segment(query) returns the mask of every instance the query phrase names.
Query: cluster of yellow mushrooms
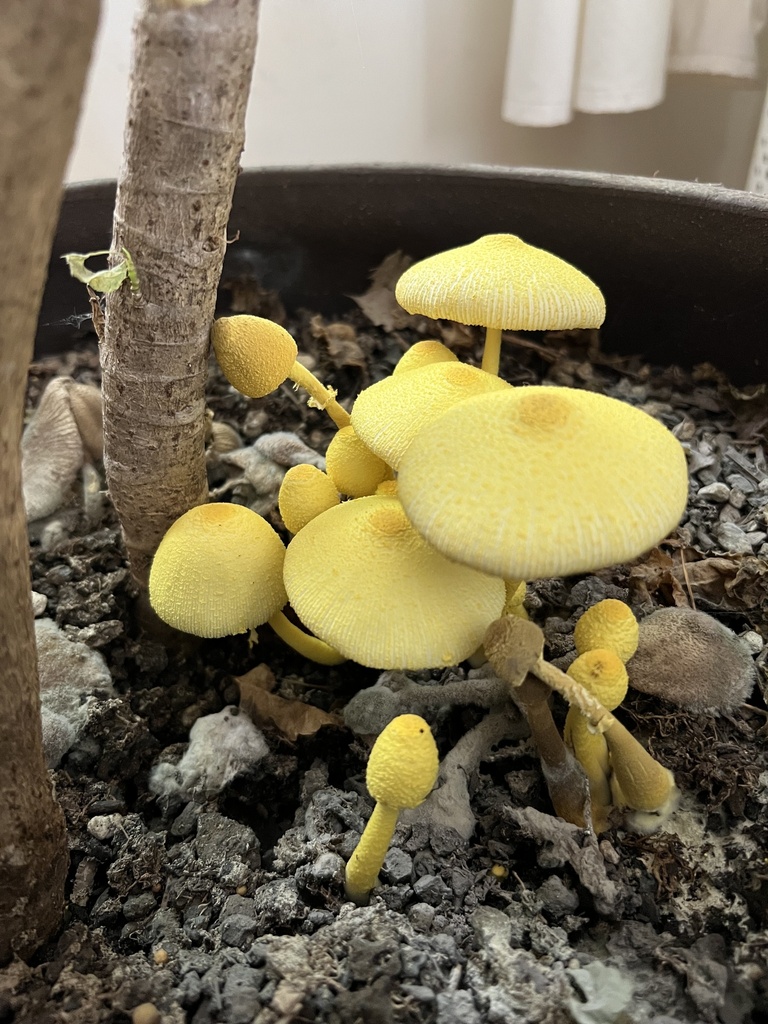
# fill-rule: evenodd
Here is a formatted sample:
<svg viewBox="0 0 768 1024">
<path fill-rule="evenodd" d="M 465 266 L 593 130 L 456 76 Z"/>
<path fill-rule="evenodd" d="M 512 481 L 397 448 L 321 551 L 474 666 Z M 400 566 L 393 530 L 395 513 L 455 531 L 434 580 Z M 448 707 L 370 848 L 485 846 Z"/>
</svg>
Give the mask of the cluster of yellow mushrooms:
<svg viewBox="0 0 768 1024">
<path fill-rule="evenodd" d="M 327 411 L 338 429 L 326 453 L 326 471 L 302 464 L 287 471 L 279 495 L 279 511 L 292 538 L 287 547 L 265 519 L 243 506 L 217 502 L 192 509 L 170 528 L 156 554 L 150 579 L 150 600 L 162 619 L 180 629 L 206 638 L 244 632 L 267 622 L 283 639 L 308 657 L 329 666 L 348 659 L 379 669 L 420 669 L 454 665 L 484 649 L 501 678 L 505 678 L 515 633 L 489 644 L 485 634 L 496 620 L 524 622 L 525 580 L 591 571 L 637 557 L 665 537 L 679 521 L 687 499 L 687 469 L 682 446 L 660 422 L 626 403 L 593 392 L 554 386 L 513 387 L 498 376 L 501 331 L 594 328 L 603 322 L 606 307 L 599 289 L 573 266 L 510 235 L 492 235 L 412 265 L 399 280 L 395 296 L 407 311 L 487 328 L 481 369 L 464 364 L 439 341 L 420 341 L 405 353 L 390 377 L 361 391 L 349 414 L 326 387 L 300 363 L 292 335 L 271 321 L 247 315 L 219 318 L 211 331 L 215 354 L 230 383 L 247 397 L 262 398 L 289 379 L 309 393 L 310 404 Z M 653 812 L 670 804 L 674 781 L 610 715 L 626 693 L 626 663 L 637 642 L 637 625 L 625 605 L 611 601 L 579 622 L 576 659 L 563 686 L 540 656 L 509 684 L 517 689 L 532 672 L 571 701 L 564 737 L 588 776 L 594 825 L 602 829 L 613 804 Z M 408 800 L 423 801 L 435 782 L 437 759 L 429 728 L 417 715 L 382 732 L 370 760 L 389 765 L 394 748 L 406 744 L 394 763 L 399 777 L 414 735 L 426 770 L 408 792 Z M 371 791 L 382 807 L 361 846 L 379 849 L 394 820 L 385 787 L 376 780 Z M 375 880 L 374 857 L 354 854 L 347 886 L 356 897 Z M 584 804 L 553 799 L 560 814 L 583 823 Z M 288 602 L 304 630 L 283 614 Z"/>
</svg>

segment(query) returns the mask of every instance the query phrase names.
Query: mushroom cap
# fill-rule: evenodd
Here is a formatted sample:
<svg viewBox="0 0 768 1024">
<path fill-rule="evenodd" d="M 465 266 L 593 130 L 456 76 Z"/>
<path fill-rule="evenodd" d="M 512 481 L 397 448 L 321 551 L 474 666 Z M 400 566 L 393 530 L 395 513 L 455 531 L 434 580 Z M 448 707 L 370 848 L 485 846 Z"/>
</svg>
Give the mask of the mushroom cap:
<svg viewBox="0 0 768 1024">
<path fill-rule="evenodd" d="M 614 710 L 626 697 L 628 686 L 628 676 L 624 663 L 614 650 L 596 648 L 579 655 L 568 668 L 567 674 L 579 683 L 608 710 Z"/>
<path fill-rule="evenodd" d="M 228 503 L 212 503 L 192 508 L 173 523 L 162 539 L 152 563 L 149 581 L 150 603 L 161 619 L 178 630 L 202 637 L 220 637 L 244 632 L 266 622 L 288 601 L 281 575 L 286 548 L 279 536 L 263 518 L 246 507 Z"/>
<path fill-rule="evenodd" d="M 395 291 L 395 298 L 407 312 L 505 330 L 549 330 L 599 327 L 605 317 L 605 302 L 601 292 L 589 278 L 570 264 L 549 252 L 529 245 L 512 234 L 492 234 L 466 245 L 437 254 L 411 266 L 399 279 Z"/>
<path fill-rule="evenodd" d="M 483 395 L 463 401 L 419 431 L 399 464 L 398 495 L 417 530 L 449 558 L 507 578 L 532 579 L 593 570 L 637 557 L 667 535 L 677 524 L 686 506 L 688 483 L 686 460 L 681 444 L 664 426 L 645 413 L 625 403 L 600 394 L 563 387 L 534 386 Z"/>
<path fill-rule="evenodd" d="M 353 426 L 349 425 L 339 429 L 331 440 L 326 453 L 326 471 L 340 493 L 353 497 L 360 497 L 374 494 L 378 486 L 389 475 L 389 467 L 380 457 L 372 452 L 358 436 Z"/>
<path fill-rule="evenodd" d="M 357 434 L 367 447 L 394 469 L 398 469 L 403 455 L 418 432 L 453 406 L 474 396 L 512 390 L 511 385 L 496 376 L 458 361 L 444 361 L 427 365 L 402 374 L 390 376 L 363 390 L 358 396 L 352 408 L 351 420 Z"/>
<path fill-rule="evenodd" d="M 438 754 L 434 738 L 426 721 L 418 715 L 406 714 L 395 717 L 380 733 L 370 753 L 366 773 L 366 783 L 369 793 L 375 800 L 395 809 L 415 808 L 423 802 L 432 790 L 437 778 L 439 766 Z"/>
<path fill-rule="evenodd" d="M 271 320 L 246 314 L 215 319 L 211 332 L 211 340 L 217 360 L 228 381 L 244 395 L 255 398 L 264 397 L 276 389 L 289 376 L 297 356 L 297 347 L 295 341 L 285 329 Z"/>
<path fill-rule="evenodd" d="M 340 498 L 335 484 L 326 473 L 311 464 L 301 463 L 288 469 L 283 479 L 278 496 L 279 510 L 285 526 L 291 533 L 296 534 L 310 521 L 318 515 L 339 503 Z"/>
<path fill-rule="evenodd" d="M 307 628 L 345 655 L 361 664 L 380 669 L 417 669 L 458 664 L 478 648 L 488 625 L 499 614 L 504 602 L 504 582 L 448 560 L 423 540 L 409 522 L 398 499 L 380 494 L 346 501 L 313 519 L 291 540 L 286 553 L 284 579 L 291 605 Z"/>
<path fill-rule="evenodd" d="M 625 602 L 609 598 L 600 601 L 585 611 L 579 619 L 574 630 L 574 640 L 577 652 L 581 654 L 596 648 L 607 648 L 615 651 L 625 664 L 632 656 L 638 647 L 639 626 L 635 615 Z"/>
<path fill-rule="evenodd" d="M 420 368 L 438 362 L 456 362 L 459 358 L 448 347 L 436 340 L 422 340 L 411 345 L 400 358 L 393 370 L 394 375 Z"/>
</svg>

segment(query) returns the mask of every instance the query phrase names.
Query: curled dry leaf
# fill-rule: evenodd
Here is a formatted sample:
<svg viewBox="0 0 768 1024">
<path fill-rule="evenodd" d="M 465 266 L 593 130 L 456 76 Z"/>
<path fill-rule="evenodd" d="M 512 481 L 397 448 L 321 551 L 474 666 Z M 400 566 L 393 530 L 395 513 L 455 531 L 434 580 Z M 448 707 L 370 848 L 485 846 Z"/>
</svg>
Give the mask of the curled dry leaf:
<svg viewBox="0 0 768 1024">
<path fill-rule="evenodd" d="M 24 503 L 29 522 L 41 519 L 55 512 L 65 501 L 84 462 L 101 458 L 102 450 L 101 395 L 98 389 L 90 385 L 79 384 L 67 376 L 53 379 L 44 392 L 37 408 L 24 433 L 22 440 L 22 468 Z"/>
<path fill-rule="evenodd" d="M 395 298 L 394 289 L 398 279 L 413 262 L 413 258 L 397 251 L 387 256 L 378 267 L 373 270 L 370 277 L 370 286 L 363 294 L 350 296 L 374 325 L 381 326 L 388 332 L 423 322 L 425 318 L 412 316 L 401 307 Z"/>
<path fill-rule="evenodd" d="M 356 331 L 351 325 L 340 322 L 325 323 L 320 315 L 315 315 L 310 322 L 310 327 L 313 337 L 323 340 L 326 346 L 329 356 L 337 368 L 348 366 L 366 369 L 368 364 L 368 358 L 358 342 Z"/>
<path fill-rule="evenodd" d="M 274 727 L 288 742 L 295 742 L 299 736 L 311 736 L 324 726 L 343 727 L 341 718 L 301 701 L 285 699 L 269 691 L 275 686 L 275 677 L 267 665 L 260 664 L 243 676 L 234 678 L 240 690 L 240 707 L 259 728 Z"/>
</svg>

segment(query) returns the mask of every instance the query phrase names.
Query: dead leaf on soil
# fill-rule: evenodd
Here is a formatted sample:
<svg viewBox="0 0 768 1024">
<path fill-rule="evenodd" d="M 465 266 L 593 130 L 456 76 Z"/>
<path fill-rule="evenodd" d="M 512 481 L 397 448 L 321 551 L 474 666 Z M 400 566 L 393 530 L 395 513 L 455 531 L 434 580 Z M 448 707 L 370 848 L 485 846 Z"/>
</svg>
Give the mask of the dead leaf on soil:
<svg viewBox="0 0 768 1024">
<path fill-rule="evenodd" d="M 707 557 L 695 549 L 679 547 L 669 552 L 655 548 L 644 561 L 633 566 L 630 572 L 630 585 L 645 601 L 650 602 L 650 595 L 661 591 L 669 603 L 679 607 L 691 607 L 691 599 L 722 611 L 743 612 L 768 607 L 768 565 L 758 557 L 746 555 L 728 555 Z"/>
<path fill-rule="evenodd" d="M 313 736 L 324 726 L 344 727 L 340 718 L 302 701 L 285 699 L 271 692 L 276 682 L 274 675 L 267 665 L 260 664 L 243 676 L 234 678 L 240 690 L 240 707 L 259 728 L 274 727 L 290 742 L 295 742 L 299 736 Z"/>
<path fill-rule="evenodd" d="M 101 411 L 101 393 L 97 387 L 78 383 L 69 377 L 56 377 L 46 388 L 22 438 L 22 472 L 25 509 L 30 523 L 54 513 L 65 503 L 84 461 L 101 459 L 103 445 Z"/>
<path fill-rule="evenodd" d="M 417 318 L 406 312 L 395 299 L 394 291 L 396 283 L 405 270 L 413 264 L 413 259 L 399 250 L 387 256 L 370 274 L 370 286 L 363 294 L 350 296 L 374 325 L 383 327 L 388 332 L 410 326 L 415 326 L 422 318 Z"/>
<path fill-rule="evenodd" d="M 358 342 L 356 331 L 351 325 L 340 322 L 334 322 L 326 324 L 320 315 L 314 315 L 310 321 L 310 328 L 313 338 L 324 341 L 329 356 L 337 368 L 348 366 L 366 369 L 368 364 L 368 358 Z"/>
</svg>

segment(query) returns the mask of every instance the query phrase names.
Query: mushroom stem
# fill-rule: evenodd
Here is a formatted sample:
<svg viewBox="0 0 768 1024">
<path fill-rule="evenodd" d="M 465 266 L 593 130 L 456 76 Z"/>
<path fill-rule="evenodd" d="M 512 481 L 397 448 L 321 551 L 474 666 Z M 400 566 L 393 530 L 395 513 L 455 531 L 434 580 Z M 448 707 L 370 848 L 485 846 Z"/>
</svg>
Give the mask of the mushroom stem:
<svg viewBox="0 0 768 1024">
<path fill-rule="evenodd" d="M 511 688 L 511 696 L 523 712 L 528 722 L 533 740 L 540 759 L 542 770 L 553 807 L 558 815 L 565 820 L 580 827 L 585 826 L 585 809 L 589 799 L 587 778 L 577 760 L 567 748 L 555 724 L 548 701 L 551 692 L 548 686 L 529 674 L 520 685 Z"/>
<path fill-rule="evenodd" d="M 303 656 L 320 664 L 331 666 L 340 664 L 347 660 L 340 652 L 319 638 L 306 633 L 289 620 L 282 611 L 278 611 L 267 622 L 279 637 L 286 643 Z"/>
<path fill-rule="evenodd" d="M 500 363 L 501 341 L 501 329 L 497 328 L 487 327 L 484 347 L 481 365 L 482 370 L 494 375 L 498 375 Z"/>
<path fill-rule="evenodd" d="M 295 361 L 288 375 L 294 384 L 306 390 L 310 397 L 310 404 L 314 403 L 317 408 L 325 410 L 338 428 L 349 426 L 351 422 L 350 416 L 336 400 L 336 393 L 333 389 L 322 384 L 315 375 L 299 362 Z"/>
<path fill-rule="evenodd" d="M 660 764 L 620 722 L 615 722 L 604 734 L 610 755 L 613 774 L 626 804 L 633 810 L 651 812 L 663 811 L 673 808 L 677 798 L 677 790 L 672 772 Z"/>
<path fill-rule="evenodd" d="M 531 673 L 552 689 L 561 694 L 570 705 L 577 708 L 587 719 L 592 727 L 599 733 L 604 733 L 614 725 L 616 720 L 606 708 L 586 690 L 584 686 L 553 665 L 539 658 L 530 669 Z"/>
<path fill-rule="evenodd" d="M 346 867 L 345 882 L 345 891 L 348 899 L 360 905 L 367 904 L 370 892 L 376 884 L 377 878 L 391 841 L 397 822 L 399 811 L 379 801 L 377 802 L 355 850 Z"/>
</svg>

